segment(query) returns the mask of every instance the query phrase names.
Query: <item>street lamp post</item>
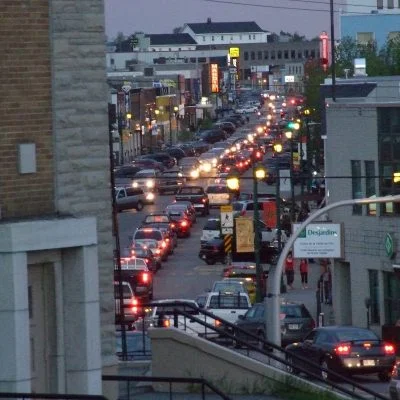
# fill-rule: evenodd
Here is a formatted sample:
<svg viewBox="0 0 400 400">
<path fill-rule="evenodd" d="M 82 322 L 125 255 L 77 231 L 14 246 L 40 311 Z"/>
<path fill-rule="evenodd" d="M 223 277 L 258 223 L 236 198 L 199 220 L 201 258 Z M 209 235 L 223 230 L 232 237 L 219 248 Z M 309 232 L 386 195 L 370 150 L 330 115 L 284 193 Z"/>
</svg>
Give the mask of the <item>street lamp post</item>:
<svg viewBox="0 0 400 400">
<path fill-rule="evenodd" d="M 394 196 L 377 197 L 372 199 L 370 198 L 354 199 L 338 201 L 316 211 L 307 218 L 290 237 L 283 248 L 276 266 L 275 272 L 269 281 L 270 283 L 270 290 L 266 298 L 266 307 L 269 311 L 265 322 L 266 323 L 267 335 L 268 340 L 278 346 L 282 345 L 281 344 L 280 305 L 280 284 L 286 258 L 294 244 L 295 241 L 301 233 L 310 223 L 318 218 L 322 215 L 331 210 L 339 207 L 353 205 L 357 204 L 362 205 L 378 203 L 400 202 L 400 195 L 392 195 Z"/>
<path fill-rule="evenodd" d="M 286 138 L 289 140 L 290 150 L 290 179 L 291 197 L 290 218 L 291 222 L 293 223 L 295 219 L 295 212 L 294 205 L 295 201 L 294 184 L 294 176 L 293 155 L 293 132 L 291 131 L 286 131 L 285 134 Z"/>
<path fill-rule="evenodd" d="M 258 185 L 258 180 L 264 179 L 266 175 L 265 169 L 261 166 L 253 166 L 253 196 L 254 212 L 253 216 L 254 234 L 254 249 L 256 269 L 257 286 L 256 287 L 256 302 L 261 302 L 264 296 L 263 297 L 262 289 L 263 271 L 260 260 L 260 251 L 261 243 L 260 239 L 259 222 Z"/>
</svg>

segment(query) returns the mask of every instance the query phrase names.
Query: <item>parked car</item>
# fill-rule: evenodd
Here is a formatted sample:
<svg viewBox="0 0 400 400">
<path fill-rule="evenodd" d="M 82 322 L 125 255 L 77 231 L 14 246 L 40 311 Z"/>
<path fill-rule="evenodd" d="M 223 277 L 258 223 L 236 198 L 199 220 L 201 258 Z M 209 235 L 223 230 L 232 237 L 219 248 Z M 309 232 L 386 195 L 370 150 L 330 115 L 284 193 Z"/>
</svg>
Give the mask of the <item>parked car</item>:
<svg viewBox="0 0 400 400">
<path fill-rule="evenodd" d="M 181 186 L 185 183 L 185 179 L 180 171 L 165 171 L 159 175 L 158 184 L 157 190 L 160 195 L 169 192 L 176 193 Z"/>
<path fill-rule="evenodd" d="M 380 381 L 387 382 L 390 380 L 393 368 L 396 362 L 395 348 L 393 344 L 384 341 L 379 338 L 376 333 L 368 329 L 350 326 L 326 326 L 313 329 L 302 341 L 292 344 L 286 347 L 287 353 L 287 361 L 291 362 L 290 372 L 296 373 L 296 366 L 300 366 L 305 369 L 314 370 L 311 365 L 291 356 L 295 354 L 322 367 L 328 371 L 320 371 L 322 378 L 326 380 L 337 380 L 330 372 L 330 371 L 347 376 L 356 375 L 364 375 L 377 374 Z"/>
<path fill-rule="evenodd" d="M 210 185 L 206 188 L 206 192 L 209 200 L 209 207 L 213 207 L 230 204 L 231 201 L 233 196 L 231 191 L 230 191 L 226 185 L 220 185 L 216 184 L 214 185 Z"/>
<path fill-rule="evenodd" d="M 202 231 L 202 235 L 200 240 L 201 244 L 205 243 L 213 239 L 220 239 L 221 237 L 221 226 L 220 219 L 218 218 L 209 218 L 205 224 Z"/>
<path fill-rule="evenodd" d="M 206 242 L 202 243 L 199 253 L 199 258 L 206 262 L 207 265 L 212 265 L 218 262 L 225 264 L 226 262 L 226 256 L 224 248 L 224 239 L 213 239 Z"/>
<path fill-rule="evenodd" d="M 177 160 L 178 164 L 180 163 L 180 160 L 187 156 L 184 150 L 178 147 L 167 147 L 165 150 L 165 152 L 169 154 L 169 155 Z"/>
<path fill-rule="evenodd" d="M 124 165 L 117 168 L 115 168 L 113 172 L 116 186 L 131 186 L 133 180 L 137 172 L 144 168 L 140 166 L 128 165 Z"/>
<path fill-rule="evenodd" d="M 163 164 L 153 159 L 147 158 L 143 158 L 139 159 L 136 159 L 131 162 L 131 165 L 136 167 L 140 167 L 142 169 L 155 169 L 161 172 L 165 170 L 165 168 Z"/>
<path fill-rule="evenodd" d="M 298 341 L 302 339 L 315 328 L 315 322 L 310 313 L 304 304 L 291 302 L 286 302 L 281 305 L 281 340 L 283 346 Z M 260 339 L 256 342 L 262 347 L 264 346 L 263 341 L 266 337 L 265 326 L 266 318 L 265 307 L 265 303 L 256 303 L 244 316 L 239 318 L 234 324 L 244 330 L 253 334 Z M 253 342 L 256 340 L 238 330 L 234 332 L 236 337 L 245 341 Z M 237 342 L 235 346 L 240 346 Z"/>
<path fill-rule="evenodd" d="M 173 167 L 177 164 L 176 159 L 169 154 L 165 152 L 160 152 L 158 153 L 153 153 L 147 154 L 142 156 L 141 159 L 152 159 L 158 162 L 163 164 L 165 168 L 169 169 Z"/>
</svg>

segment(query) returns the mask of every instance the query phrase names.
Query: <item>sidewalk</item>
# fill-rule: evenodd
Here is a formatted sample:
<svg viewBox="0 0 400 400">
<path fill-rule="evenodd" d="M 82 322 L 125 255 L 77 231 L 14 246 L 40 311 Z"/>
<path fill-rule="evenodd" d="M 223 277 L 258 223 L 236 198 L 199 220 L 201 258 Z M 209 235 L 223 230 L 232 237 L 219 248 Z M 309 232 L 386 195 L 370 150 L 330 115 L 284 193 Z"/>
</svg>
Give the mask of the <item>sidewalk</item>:
<svg viewBox="0 0 400 400">
<path fill-rule="evenodd" d="M 322 269 L 316 258 L 314 263 L 309 263 L 308 285 L 308 289 L 302 289 L 299 267 L 299 260 L 295 259 L 295 274 L 293 286 L 293 290 L 287 288 L 287 292 L 281 295 L 285 301 L 292 301 L 304 303 L 317 323 L 318 318 L 317 313 L 317 304 L 316 293 L 318 285 L 318 281 L 322 273 Z M 321 304 L 321 310 L 324 314 L 325 325 L 329 325 L 333 323 L 333 305 Z M 286 285 L 286 277 L 284 274 L 284 281 Z"/>
</svg>

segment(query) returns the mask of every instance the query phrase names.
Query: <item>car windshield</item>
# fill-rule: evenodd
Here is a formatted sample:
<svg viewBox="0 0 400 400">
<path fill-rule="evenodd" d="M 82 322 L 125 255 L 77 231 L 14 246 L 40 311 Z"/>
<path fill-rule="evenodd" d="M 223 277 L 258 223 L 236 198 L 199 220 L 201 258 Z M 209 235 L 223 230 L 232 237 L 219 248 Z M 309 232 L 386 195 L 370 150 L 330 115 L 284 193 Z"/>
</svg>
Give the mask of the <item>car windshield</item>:
<svg viewBox="0 0 400 400">
<path fill-rule="evenodd" d="M 180 194 L 186 194 L 190 195 L 191 194 L 195 195 L 199 195 L 203 194 L 203 192 L 202 188 L 192 187 L 181 188 Z"/>
<path fill-rule="evenodd" d="M 373 332 L 369 330 L 365 329 L 351 329 L 347 330 L 343 329 L 336 332 L 336 336 L 340 342 L 341 341 L 346 342 L 346 341 L 363 340 L 379 340 L 378 336 Z"/>
<path fill-rule="evenodd" d="M 135 178 L 152 178 L 156 175 L 155 174 L 154 172 L 143 172 L 139 171 L 135 176 Z"/>
<path fill-rule="evenodd" d="M 203 229 L 206 230 L 220 230 L 220 220 L 208 220 L 205 225 Z"/>
<path fill-rule="evenodd" d="M 162 240 L 162 234 L 160 231 L 156 230 L 151 230 L 153 229 L 147 230 L 148 229 L 144 229 L 142 230 L 138 230 L 135 234 L 134 240 L 141 239 L 149 239 Z"/>
<path fill-rule="evenodd" d="M 241 211 L 243 208 L 243 203 L 235 202 L 233 202 L 232 205 L 234 211 Z"/>
<path fill-rule="evenodd" d="M 157 248 L 158 247 L 157 242 L 157 240 L 149 239 L 141 239 L 137 240 L 135 239 L 136 244 L 138 244 L 146 249 L 146 248 L 151 249 Z"/>
<path fill-rule="evenodd" d="M 223 186 L 209 186 L 206 191 L 208 193 L 215 194 L 228 193 L 228 191 L 227 187 Z"/>
</svg>

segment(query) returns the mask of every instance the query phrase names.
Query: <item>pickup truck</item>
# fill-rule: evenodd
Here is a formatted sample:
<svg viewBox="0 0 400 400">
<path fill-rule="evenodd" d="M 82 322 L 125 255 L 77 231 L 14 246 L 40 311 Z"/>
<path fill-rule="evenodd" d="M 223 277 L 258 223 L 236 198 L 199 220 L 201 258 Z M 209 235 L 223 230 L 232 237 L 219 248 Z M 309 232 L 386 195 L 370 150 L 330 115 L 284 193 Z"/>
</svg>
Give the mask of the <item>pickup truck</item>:
<svg viewBox="0 0 400 400">
<path fill-rule="evenodd" d="M 149 199 L 147 194 L 145 194 L 142 189 L 138 188 L 120 187 L 116 187 L 114 193 L 115 191 L 115 198 L 117 211 L 120 212 L 124 210 L 135 209 L 140 212 L 143 209 L 144 205 L 154 201 L 154 194 L 152 194 L 153 200 Z"/>
<path fill-rule="evenodd" d="M 200 212 L 204 216 L 209 215 L 210 211 L 209 210 L 209 199 L 202 186 L 182 186 L 178 191 L 175 197 L 175 201 L 190 201 L 193 205 L 196 211 Z"/>
</svg>

